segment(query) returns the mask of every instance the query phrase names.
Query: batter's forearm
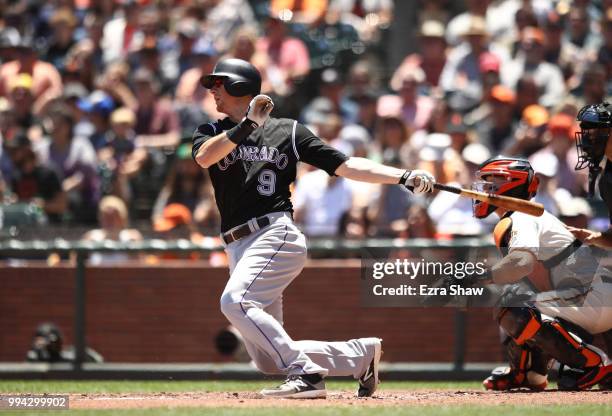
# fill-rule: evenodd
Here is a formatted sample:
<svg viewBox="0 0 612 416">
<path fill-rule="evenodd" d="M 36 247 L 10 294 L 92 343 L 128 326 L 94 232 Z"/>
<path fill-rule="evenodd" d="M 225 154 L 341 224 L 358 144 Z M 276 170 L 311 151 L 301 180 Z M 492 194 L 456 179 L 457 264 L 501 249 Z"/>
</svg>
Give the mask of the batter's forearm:
<svg viewBox="0 0 612 416">
<path fill-rule="evenodd" d="M 204 168 L 208 168 L 227 156 L 237 145 L 237 144 L 228 139 L 226 132 L 222 133 L 209 139 L 200 145 L 195 154 L 195 160 L 198 165 Z"/>
<path fill-rule="evenodd" d="M 401 177 L 407 171 L 400 169 L 380 164 L 364 158 L 351 157 L 341 165 L 338 168 L 335 172 L 336 175 L 355 180 L 364 182 L 386 184 L 398 184 Z"/>
</svg>

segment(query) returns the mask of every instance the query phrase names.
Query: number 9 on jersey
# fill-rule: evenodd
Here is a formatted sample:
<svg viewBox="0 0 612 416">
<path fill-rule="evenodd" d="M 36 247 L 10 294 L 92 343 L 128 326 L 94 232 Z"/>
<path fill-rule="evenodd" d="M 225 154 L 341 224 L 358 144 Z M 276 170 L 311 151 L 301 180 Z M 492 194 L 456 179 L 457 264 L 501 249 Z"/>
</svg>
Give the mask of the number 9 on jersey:
<svg viewBox="0 0 612 416">
<path fill-rule="evenodd" d="M 266 196 L 270 196 L 274 194 L 275 190 L 276 179 L 276 175 L 274 171 L 267 169 L 261 171 L 258 178 L 259 184 L 257 187 L 258 192 L 262 195 Z"/>
</svg>

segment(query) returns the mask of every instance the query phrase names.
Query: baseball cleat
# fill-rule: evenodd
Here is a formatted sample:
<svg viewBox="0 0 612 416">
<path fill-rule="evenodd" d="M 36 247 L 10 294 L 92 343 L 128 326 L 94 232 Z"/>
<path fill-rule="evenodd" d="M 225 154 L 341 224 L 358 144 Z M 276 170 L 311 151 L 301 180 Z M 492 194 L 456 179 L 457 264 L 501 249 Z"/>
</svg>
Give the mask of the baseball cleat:
<svg viewBox="0 0 612 416">
<path fill-rule="evenodd" d="M 581 370 L 577 370 L 573 369 L 568 371 L 564 371 L 558 382 L 558 386 L 559 390 L 572 390 L 574 391 L 587 390 L 597 384 L 603 389 L 609 388 L 609 384 L 612 380 L 612 364 L 595 366 Z"/>
<path fill-rule="evenodd" d="M 306 374 L 304 375 L 292 375 L 288 376 L 285 382 L 277 387 L 269 389 L 265 389 L 261 390 L 260 394 L 265 397 L 274 398 L 305 399 L 326 398 L 326 390 L 323 378 L 317 374 Z"/>
<path fill-rule="evenodd" d="M 533 391 L 543 391 L 547 386 L 547 380 L 545 380 L 541 383 L 537 384 L 529 382 L 525 376 L 522 382 L 520 377 L 508 367 L 498 367 L 493 370 L 491 375 L 483 381 L 483 385 L 486 390 L 499 391 L 506 391 L 524 388 L 528 388 Z"/>
<path fill-rule="evenodd" d="M 379 382 L 379 365 L 382 352 L 382 339 L 374 338 L 374 357 L 366 370 L 359 379 L 359 387 L 357 393 L 357 397 L 371 397 L 377 389 Z"/>
</svg>

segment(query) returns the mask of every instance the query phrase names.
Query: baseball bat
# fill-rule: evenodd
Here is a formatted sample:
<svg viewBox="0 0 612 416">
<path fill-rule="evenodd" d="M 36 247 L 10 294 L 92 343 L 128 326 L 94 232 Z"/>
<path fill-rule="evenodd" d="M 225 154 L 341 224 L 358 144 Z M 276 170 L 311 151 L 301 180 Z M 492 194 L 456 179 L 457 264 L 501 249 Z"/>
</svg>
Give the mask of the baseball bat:
<svg viewBox="0 0 612 416">
<path fill-rule="evenodd" d="M 453 193 L 480 201 L 489 203 L 495 206 L 512 211 L 519 211 L 534 216 L 541 216 L 544 211 L 544 207 L 542 204 L 508 196 L 489 194 L 482 192 L 436 183 L 433 188 L 440 190 Z"/>
</svg>

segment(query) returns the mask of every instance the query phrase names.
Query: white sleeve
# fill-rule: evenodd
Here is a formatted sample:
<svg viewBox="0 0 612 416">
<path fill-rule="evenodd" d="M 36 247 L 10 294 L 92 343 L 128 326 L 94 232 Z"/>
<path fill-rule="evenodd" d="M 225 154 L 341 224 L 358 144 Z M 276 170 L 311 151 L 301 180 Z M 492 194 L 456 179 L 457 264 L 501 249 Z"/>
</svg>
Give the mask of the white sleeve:
<svg viewBox="0 0 612 416">
<path fill-rule="evenodd" d="M 308 193 L 308 175 L 306 175 L 297 181 L 294 192 L 293 197 L 293 204 L 295 209 L 302 209 L 306 204 L 307 197 Z"/>
<path fill-rule="evenodd" d="M 537 256 L 540 245 L 539 240 L 539 234 L 540 232 L 539 227 L 535 218 L 525 214 L 515 213 L 517 214 L 512 215 L 512 227 L 509 245 L 509 251 L 518 250 L 516 249 L 531 251 Z"/>
</svg>

